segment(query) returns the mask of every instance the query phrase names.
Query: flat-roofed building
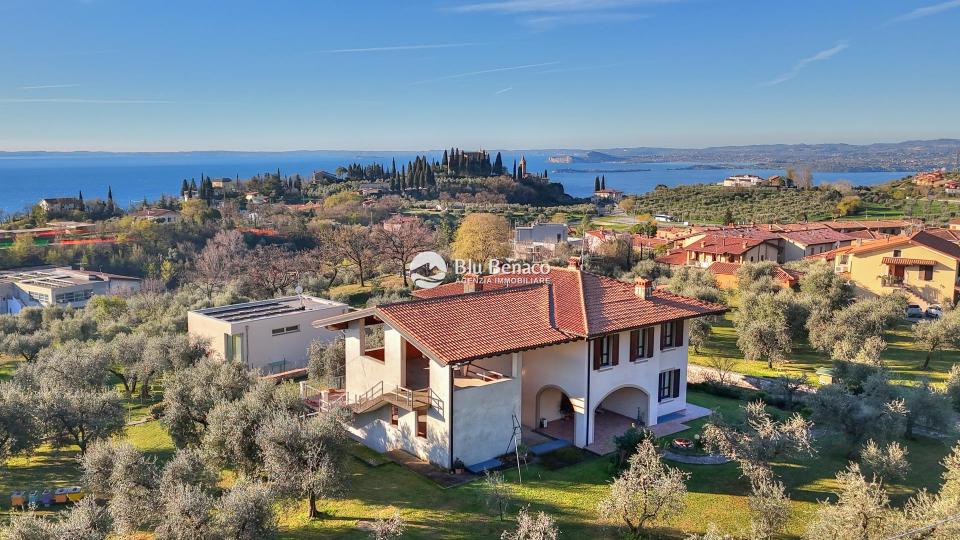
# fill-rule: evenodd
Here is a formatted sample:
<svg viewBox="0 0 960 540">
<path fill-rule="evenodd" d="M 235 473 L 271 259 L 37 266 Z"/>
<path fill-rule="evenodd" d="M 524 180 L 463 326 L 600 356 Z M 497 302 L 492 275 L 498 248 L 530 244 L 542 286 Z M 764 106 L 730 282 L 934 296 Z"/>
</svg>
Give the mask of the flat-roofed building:
<svg viewBox="0 0 960 540">
<path fill-rule="evenodd" d="M 126 294 L 138 291 L 142 282 L 139 278 L 82 270 L 76 270 L 66 267 L 34 267 L 0 271 L 0 313 L 16 313 L 25 307 L 68 306 L 77 308 L 85 306 L 87 301 L 94 295 Z"/>
<path fill-rule="evenodd" d="M 188 333 L 209 340 L 211 349 L 227 360 L 242 362 L 251 369 L 258 369 L 265 374 L 279 373 L 306 367 L 310 343 L 316 340 L 328 342 L 336 338 L 340 333 L 312 327 L 311 323 L 319 318 L 331 317 L 349 312 L 352 308 L 342 303 L 305 295 L 301 295 L 195 310 L 188 313 Z"/>
</svg>

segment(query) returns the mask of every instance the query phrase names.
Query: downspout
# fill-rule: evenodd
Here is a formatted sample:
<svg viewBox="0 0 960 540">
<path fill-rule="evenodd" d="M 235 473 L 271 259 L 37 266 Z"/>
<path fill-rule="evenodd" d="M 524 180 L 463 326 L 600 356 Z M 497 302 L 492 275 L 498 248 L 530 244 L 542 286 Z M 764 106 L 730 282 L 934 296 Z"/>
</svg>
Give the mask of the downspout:
<svg viewBox="0 0 960 540">
<path fill-rule="evenodd" d="M 586 340 L 587 348 L 587 386 L 586 390 L 585 413 L 586 422 L 585 439 L 585 447 L 589 445 L 589 433 L 591 412 L 590 405 L 590 392 L 591 384 L 590 380 L 592 368 L 592 365 L 590 356 L 592 347 L 591 348 L 589 340 Z"/>
<path fill-rule="evenodd" d="M 448 431 L 449 435 L 449 455 L 448 468 L 452 470 L 454 461 L 454 450 L 453 446 L 454 442 L 453 419 L 452 417 L 453 409 L 454 381 L 454 375 L 453 368 L 448 365 L 449 381 L 449 386 L 447 412 L 447 417 L 449 425 Z"/>
</svg>

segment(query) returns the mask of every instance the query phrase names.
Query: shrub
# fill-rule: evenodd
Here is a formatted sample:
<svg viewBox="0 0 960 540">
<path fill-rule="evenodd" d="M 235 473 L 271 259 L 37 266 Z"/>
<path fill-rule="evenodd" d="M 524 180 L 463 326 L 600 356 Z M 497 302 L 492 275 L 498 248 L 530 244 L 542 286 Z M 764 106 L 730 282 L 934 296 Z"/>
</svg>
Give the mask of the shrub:
<svg viewBox="0 0 960 540">
<path fill-rule="evenodd" d="M 547 470 L 554 470 L 569 466 L 584 461 L 585 457 L 582 450 L 572 446 L 559 449 L 553 452 L 546 454 L 541 457 L 541 463 Z"/>
<path fill-rule="evenodd" d="M 644 427 L 642 428 L 632 427 L 621 435 L 614 437 L 614 443 L 617 448 L 611 458 L 611 462 L 616 472 L 619 472 L 628 466 L 628 462 L 631 456 L 636 453 L 638 446 L 644 441 L 649 440 L 652 444 L 656 445 L 656 435 L 648 428 Z"/>
</svg>

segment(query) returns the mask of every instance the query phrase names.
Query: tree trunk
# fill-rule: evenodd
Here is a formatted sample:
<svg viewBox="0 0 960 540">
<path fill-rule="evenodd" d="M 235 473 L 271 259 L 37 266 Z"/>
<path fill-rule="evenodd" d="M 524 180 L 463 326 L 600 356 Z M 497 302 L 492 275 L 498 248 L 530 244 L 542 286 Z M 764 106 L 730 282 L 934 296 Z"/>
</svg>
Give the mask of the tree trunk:
<svg viewBox="0 0 960 540">
<path fill-rule="evenodd" d="M 320 514 L 317 508 L 317 498 L 314 493 L 310 493 L 309 498 L 308 509 L 309 519 L 318 519 Z"/>
<path fill-rule="evenodd" d="M 922 364 L 921 369 L 926 370 L 930 367 L 929 366 L 931 359 L 931 351 L 927 351 L 923 365 Z"/>
</svg>

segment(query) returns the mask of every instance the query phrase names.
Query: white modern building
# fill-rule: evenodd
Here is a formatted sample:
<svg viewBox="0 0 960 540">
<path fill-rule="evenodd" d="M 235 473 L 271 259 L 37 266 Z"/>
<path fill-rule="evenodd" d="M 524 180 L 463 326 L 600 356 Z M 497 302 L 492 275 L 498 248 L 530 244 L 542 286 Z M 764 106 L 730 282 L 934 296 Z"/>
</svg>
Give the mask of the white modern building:
<svg viewBox="0 0 960 540">
<path fill-rule="evenodd" d="M 346 333 L 346 375 L 343 387 L 319 389 L 301 386 L 305 400 L 319 409 L 347 406 L 355 413 L 348 428 L 355 438 L 377 451 L 401 449 L 438 466 L 448 469 L 459 459 L 475 472 L 497 465 L 497 457 L 512 452 L 517 437 L 533 437 L 564 442 L 602 454 L 612 450 L 612 438 L 635 425 L 676 427 L 681 419 L 705 415 L 705 410 L 686 403 L 688 318 L 723 312 L 726 308 L 654 289 L 646 279 L 630 284 L 579 270 L 574 259 L 569 268 L 552 268 L 545 274 L 500 274 L 448 284 L 416 292 L 420 299 L 365 309 L 318 321 L 314 325 Z M 372 328 L 383 329 L 383 347 L 368 345 Z"/>
<path fill-rule="evenodd" d="M 338 337 L 339 333 L 313 327 L 311 323 L 320 318 L 325 318 L 349 312 L 351 308 L 345 304 L 310 296 L 302 295 L 202 309 L 188 312 L 188 334 L 209 340 L 212 351 L 227 360 L 242 362 L 251 369 L 258 369 L 265 374 L 275 374 L 306 367 L 309 347 L 314 340 L 328 342 Z"/>
<path fill-rule="evenodd" d="M 75 270 L 68 267 L 33 267 L 4 271 L 0 271 L 0 314 L 9 313 L 17 313 L 25 307 L 45 307 L 53 305 L 78 308 L 85 306 L 88 300 L 95 295 L 112 295 L 127 294 L 139 291 L 141 284 L 140 278 L 82 270 Z"/>
<path fill-rule="evenodd" d="M 568 226 L 564 223 L 535 223 L 528 226 L 519 226 L 515 228 L 513 241 L 514 257 L 522 259 L 539 261 L 553 257 L 559 244 L 568 242 Z"/>
</svg>

